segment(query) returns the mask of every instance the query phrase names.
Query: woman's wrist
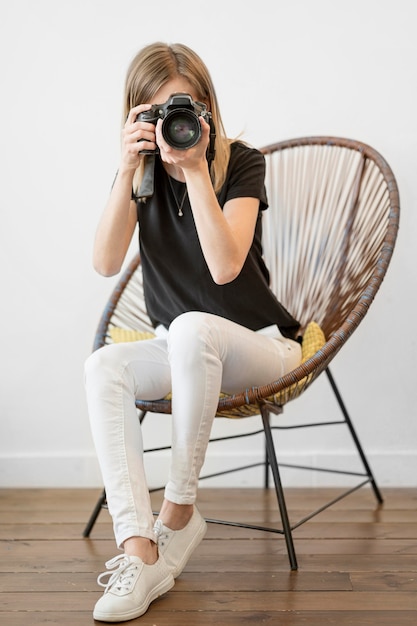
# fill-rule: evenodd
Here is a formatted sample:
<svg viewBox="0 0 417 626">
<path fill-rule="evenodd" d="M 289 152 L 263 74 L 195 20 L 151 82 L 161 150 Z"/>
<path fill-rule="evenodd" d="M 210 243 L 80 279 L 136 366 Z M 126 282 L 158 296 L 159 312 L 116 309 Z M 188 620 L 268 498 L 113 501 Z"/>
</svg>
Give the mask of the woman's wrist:
<svg viewBox="0 0 417 626">
<path fill-rule="evenodd" d="M 117 177 L 132 181 L 135 173 L 137 169 L 138 165 L 131 164 L 127 164 L 123 162 L 121 162 L 118 170 Z"/>
<path fill-rule="evenodd" d="M 208 162 L 206 161 L 201 161 L 190 167 L 183 168 L 183 172 L 187 185 L 193 181 L 197 180 L 208 181 L 212 185 L 208 166 Z"/>
</svg>

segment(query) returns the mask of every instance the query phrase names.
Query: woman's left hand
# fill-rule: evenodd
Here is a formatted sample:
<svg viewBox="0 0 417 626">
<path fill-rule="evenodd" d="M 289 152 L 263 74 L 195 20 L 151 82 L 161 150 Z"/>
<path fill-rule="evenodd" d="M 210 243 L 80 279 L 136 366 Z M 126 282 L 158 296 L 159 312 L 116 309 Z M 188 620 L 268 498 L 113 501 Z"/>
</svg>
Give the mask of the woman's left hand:
<svg viewBox="0 0 417 626">
<path fill-rule="evenodd" d="M 195 146 L 184 150 L 179 150 L 174 148 L 167 143 L 163 137 L 161 128 L 163 121 L 159 119 L 156 126 L 156 142 L 159 148 L 162 161 L 179 167 L 183 170 L 190 170 L 201 167 L 202 163 L 206 162 L 206 154 L 210 136 L 210 127 L 202 117 L 199 118 L 201 126 L 201 138 Z"/>
</svg>

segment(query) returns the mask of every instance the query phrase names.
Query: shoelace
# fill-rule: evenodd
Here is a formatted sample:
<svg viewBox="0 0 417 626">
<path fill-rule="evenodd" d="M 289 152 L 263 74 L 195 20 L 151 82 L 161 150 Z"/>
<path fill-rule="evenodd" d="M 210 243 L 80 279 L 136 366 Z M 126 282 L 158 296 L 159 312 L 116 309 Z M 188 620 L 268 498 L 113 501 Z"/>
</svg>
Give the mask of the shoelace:
<svg viewBox="0 0 417 626">
<path fill-rule="evenodd" d="M 154 525 L 153 529 L 154 535 L 155 533 L 157 540 L 160 537 L 163 531 L 163 524 L 162 520 L 158 519 L 157 519 Z"/>
<path fill-rule="evenodd" d="M 115 571 L 104 572 L 97 577 L 97 582 L 100 586 L 104 587 L 106 592 L 115 585 L 118 590 L 129 589 L 131 585 L 134 573 L 138 568 L 137 563 L 133 563 L 127 555 L 119 555 L 105 563 L 106 569 Z M 107 582 L 102 582 L 104 577 L 110 577 Z"/>
<path fill-rule="evenodd" d="M 154 525 L 153 531 L 156 536 L 158 544 L 159 545 L 163 546 L 164 544 L 163 539 L 164 539 L 168 538 L 169 534 L 168 530 L 164 530 L 164 525 L 162 520 L 158 519 L 157 519 Z"/>
</svg>

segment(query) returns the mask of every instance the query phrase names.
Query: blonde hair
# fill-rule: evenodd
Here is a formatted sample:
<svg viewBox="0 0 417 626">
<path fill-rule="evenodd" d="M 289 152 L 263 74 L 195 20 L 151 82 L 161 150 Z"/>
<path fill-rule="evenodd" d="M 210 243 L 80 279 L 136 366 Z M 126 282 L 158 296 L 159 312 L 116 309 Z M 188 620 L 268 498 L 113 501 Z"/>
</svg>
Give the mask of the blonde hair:
<svg viewBox="0 0 417 626">
<path fill-rule="evenodd" d="M 123 125 L 131 108 L 140 104 L 151 102 L 156 92 L 169 81 L 179 76 L 184 77 L 192 86 L 200 101 L 204 102 L 211 113 L 216 132 L 215 149 L 215 157 L 211 166 L 211 175 L 214 189 L 217 194 L 225 180 L 230 154 L 230 142 L 225 133 L 219 110 L 217 96 L 208 69 L 198 55 L 188 47 L 178 43 L 169 45 L 161 42 L 156 42 L 145 47 L 134 57 L 129 66 L 126 76 L 124 102 Z M 139 167 L 134 184 L 138 189 L 142 175 Z"/>
</svg>

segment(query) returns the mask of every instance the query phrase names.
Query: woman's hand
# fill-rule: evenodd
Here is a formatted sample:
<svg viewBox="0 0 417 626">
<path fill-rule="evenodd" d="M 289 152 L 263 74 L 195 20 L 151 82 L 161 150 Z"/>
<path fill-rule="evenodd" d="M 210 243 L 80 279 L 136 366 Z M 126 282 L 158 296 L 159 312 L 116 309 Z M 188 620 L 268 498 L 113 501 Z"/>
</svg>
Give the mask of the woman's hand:
<svg viewBox="0 0 417 626">
<path fill-rule="evenodd" d="M 191 171 L 200 168 L 203 164 L 207 169 L 207 163 L 206 154 L 210 136 L 210 126 L 206 122 L 203 117 L 199 117 L 201 128 L 201 137 L 196 145 L 185 150 L 179 150 L 174 148 L 167 143 L 163 137 L 162 132 L 162 126 L 163 120 L 159 119 L 155 129 L 156 143 L 159 148 L 162 161 L 166 163 L 180 168 L 184 171 L 186 170 Z"/>
<path fill-rule="evenodd" d="M 156 149 L 155 136 L 155 125 L 151 123 L 142 121 L 136 121 L 137 116 L 150 108 L 151 104 L 144 104 L 131 108 L 122 132 L 122 152 L 120 165 L 111 190 L 110 195 L 97 229 L 93 255 L 93 265 L 100 274 L 107 276 L 116 275 L 120 270 L 137 224 L 136 203 L 131 199 L 134 174 L 142 158 L 141 151 L 145 149 Z"/>
<path fill-rule="evenodd" d="M 143 104 L 132 108 L 129 113 L 124 127 L 122 131 L 122 161 L 121 165 L 128 169 L 136 170 L 143 156 L 141 153 L 142 150 L 156 150 L 155 124 L 143 121 L 136 121 L 139 114 L 152 108 L 150 104 Z"/>
</svg>

